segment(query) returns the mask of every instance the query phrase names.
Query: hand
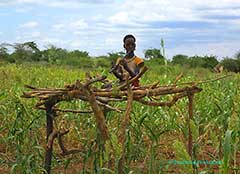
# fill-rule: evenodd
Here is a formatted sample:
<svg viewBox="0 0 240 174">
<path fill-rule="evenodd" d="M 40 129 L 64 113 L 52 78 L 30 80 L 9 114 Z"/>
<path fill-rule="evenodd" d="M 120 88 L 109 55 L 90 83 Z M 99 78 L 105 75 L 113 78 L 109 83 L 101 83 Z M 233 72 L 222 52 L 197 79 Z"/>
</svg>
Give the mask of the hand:
<svg viewBox="0 0 240 174">
<path fill-rule="evenodd" d="M 121 63 L 121 64 L 124 68 L 128 67 L 127 62 L 125 59 L 122 59 L 120 63 Z"/>
</svg>

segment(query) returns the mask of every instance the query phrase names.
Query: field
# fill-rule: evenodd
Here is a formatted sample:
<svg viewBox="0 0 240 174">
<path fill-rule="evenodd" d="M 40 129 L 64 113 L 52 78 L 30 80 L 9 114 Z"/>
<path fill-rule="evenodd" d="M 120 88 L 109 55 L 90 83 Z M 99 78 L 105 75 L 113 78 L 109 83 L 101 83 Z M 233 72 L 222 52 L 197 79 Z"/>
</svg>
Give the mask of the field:
<svg viewBox="0 0 240 174">
<path fill-rule="evenodd" d="M 226 173 L 240 173 L 240 92 L 240 74 L 232 74 L 232 76 L 216 81 L 198 85 L 204 90 L 194 96 L 194 114 L 191 126 L 193 133 L 193 158 L 198 164 L 193 165 L 187 150 L 188 128 L 186 122 L 188 116 L 187 99 L 182 99 L 170 108 L 166 107 L 147 107 L 135 102 L 131 115 L 131 124 L 127 133 L 126 150 L 126 164 L 124 168 L 125 173 Z M 23 86 L 27 84 L 37 87 L 62 87 L 67 84 L 72 84 L 78 79 L 83 79 L 87 71 L 96 74 L 108 75 L 110 80 L 115 78 L 104 68 L 93 69 L 79 69 L 70 67 L 26 64 L 21 65 L 1 63 L 0 69 L 0 173 L 34 174 L 44 172 L 43 165 L 46 145 L 45 134 L 46 115 L 44 111 L 34 109 L 36 99 L 26 99 L 21 97 L 22 93 L 28 90 Z M 65 128 L 71 130 L 63 139 L 68 148 L 82 149 L 82 153 L 66 156 L 61 156 L 58 144 L 54 144 L 54 153 L 52 163 L 52 173 L 117 173 L 118 163 L 122 150 L 117 141 L 117 136 L 120 129 L 122 114 L 110 112 L 106 116 L 107 124 L 114 150 L 107 143 L 104 150 L 94 149 L 97 135 L 97 130 L 94 117 L 90 114 L 59 113 L 54 122 L 55 128 Z M 165 85 L 173 83 L 176 77 L 183 71 L 183 76 L 177 83 L 206 80 L 222 76 L 228 73 L 218 74 L 213 73 L 209 70 L 201 68 L 189 69 L 185 67 L 156 65 L 149 64 L 150 70 L 145 73 L 141 80 L 141 84 L 150 84 L 156 81 L 160 81 L 160 85 Z M 62 108 L 80 109 L 87 108 L 86 104 L 78 101 L 62 102 Z M 126 103 L 118 103 L 119 107 L 125 108 Z M 165 96 L 164 100 L 169 100 L 172 96 Z"/>
</svg>

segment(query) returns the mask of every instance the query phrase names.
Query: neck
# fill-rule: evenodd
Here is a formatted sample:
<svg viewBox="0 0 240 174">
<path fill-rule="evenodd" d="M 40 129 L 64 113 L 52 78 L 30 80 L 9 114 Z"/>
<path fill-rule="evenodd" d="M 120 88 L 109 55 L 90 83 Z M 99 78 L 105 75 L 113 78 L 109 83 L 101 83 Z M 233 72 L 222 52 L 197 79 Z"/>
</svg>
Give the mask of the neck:
<svg viewBox="0 0 240 174">
<path fill-rule="evenodd" d="M 126 53 L 129 54 L 125 57 L 128 58 L 132 58 L 134 55 L 135 57 L 134 52 Z"/>
</svg>

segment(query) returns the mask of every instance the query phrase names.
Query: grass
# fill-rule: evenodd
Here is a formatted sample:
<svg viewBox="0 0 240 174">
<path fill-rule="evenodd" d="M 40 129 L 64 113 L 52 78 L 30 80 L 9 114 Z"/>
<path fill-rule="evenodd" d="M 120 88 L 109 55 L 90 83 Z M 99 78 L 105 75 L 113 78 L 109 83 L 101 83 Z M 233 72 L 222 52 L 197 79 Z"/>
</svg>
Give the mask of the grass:
<svg viewBox="0 0 240 174">
<path fill-rule="evenodd" d="M 66 84 L 74 83 L 76 79 L 83 79 L 85 72 L 89 70 L 80 69 L 63 66 L 59 66 L 24 64 L 20 65 L 12 64 L 0 64 L 0 71 L 0 172 L 13 173 L 42 173 L 43 169 L 45 141 L 45 113 L 34 109 L 35 99 L 24 99 L 20 97 L 25 90 L 24 85 L 27 84 L 38 87 L 62 87 Z M 200 160 L 223 160 L 223 172 L 233 169 L 237 173 L 240 166 L 239 161 L 239 128 L 240 122 L 239 118 L 240 108 L 240 74 L 234 74 L 230 77 L 222 80 L 199 85 L 204 90 L 195 96 L 194 101 L 194 118 L 191 124 L 195 146 L 195 159 Z M 183 99 L 171 108 L 149 107 L 143 106 L 138 103 L 134 103 L 133 110 L 131 116 L 131 124 L 127 136 L 127 164 L 125 167 L 125 173 L 166 173 L 170 171 L 179 171 L 188 172 L 190 168 L 166 163 L 163 161 L 173 160 L 178 158 L 187 141 L 187 126 L 186 122 L 187 114 L 187 99 Z M 100 156 L 94 149 L 94 143 L 97 135 L 97 131 L 94 119 L 90 114 L 81 114 L 63 113 L 58 116 L 55 121 L 55 127 L 62 128 L 62 127 L 69 128 L 71 132 L 63 139 L 67 147 L 84 149 L 84 153 L 66 157 L 60 156 L 58 147 L 54 144 L 53 171 L 57 173 L 116 173 L 118 160 L 121 152 L 121 148 L 116 140 L 122 115 L 111 111 L 107 116 L 107 123 L 114 149 L 109 146 Z M 171 84 L 182 71 L 184 75 L 178 83 L 184 82 L 196 81 L 213 78 L 217 75 L 205 69 L 200 68 L 196 69 L 188 69 L 176 66 L 168 66 L 148 65 L 150 69 L 141 80 L 141 84 L 149 84 L 159 80 L 161 85 Z M 62 102 L 60 107 L 77 109 L 86 107 L 86 104 L 78 101 Z M 207 172 L 216 171 L 213 165 L 206 165 L 204 166 L 195 166 L 194 171 L 205 171 Z M 115 78 L 108 74 L 106 69 L 100 68 L 98 69 L 90 70 L 94 74 L 101 74 L 108 75 L 111 80 Z M 120 103 L 118 107 L 125 107 L 125 103 Z M 112 159 L 113 165 L 108 165 Z M 171 97 L 164 97 L 165 100 Z"/>
</svg>

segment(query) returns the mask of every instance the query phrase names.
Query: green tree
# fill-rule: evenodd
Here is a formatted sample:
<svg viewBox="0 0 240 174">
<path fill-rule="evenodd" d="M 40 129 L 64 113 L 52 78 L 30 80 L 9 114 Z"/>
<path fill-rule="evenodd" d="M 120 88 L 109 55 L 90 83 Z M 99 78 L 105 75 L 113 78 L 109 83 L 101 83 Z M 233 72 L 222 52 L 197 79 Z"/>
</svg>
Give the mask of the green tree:
<svg viewBox="0 0 240 174">
<path fill-rule="evenodd" d="M 51 63 L 58 63 L 62 60 L 68 57 L 68 51 L 65 49 L 55 47 L 57 46 L 51 45 L 48 47 L 49 48 L 43 51 L 42 52 L 41 60 L 47 61 Z"/>
<path fill-rule="evenodd" d="M 204 63 L 203 63 L 202 67 L 207 68 L 211 68 L 212 69 L 213 68 L 219 63 L 216 56 L 206 56 L 202 58 Z"/>
<path fill-rule="evenodd" d="M 238 51 L 235 55 L 236 59 L 239 59 L 240 61 L 240 51 Z"/>
<path fill-rule="evenodd" d="M 14 62 L 31 61 L 39 61 L 41 56 L 41 52 L 38 48 L 36 43 L 32 41 L 33 42 L 17 43 L 10 45 L 13 47 L 14 51 L 11 55 L 11 60 L 14 60 Z"/>
<path fill-rule="evenodd" d="M 5 47 L 0 45 L 0 60 L 7 60 L 8 56 L 9 56 L 8 51 L 9 50 Z"/>
<path fill-rule="evenodd" d="M 86 51 L 75 50 L 70 52 L 69 51 L 69 56 L 72 57 L 77 57 L 75 58 L 79 57 L 77 58 L 82 57 L 89 57 L 89 53 Z"/>
<path fill-rule="evenodd" d="M 174 56 L 173 55 L 172 62 L 174 64 L 185 65 L 189 64 L 189 60 L 187 55 L 178 54 Z"/>
<path fill-rule="evenodd" d="M 229 71 L 235 72 L 237 72 L 235 73 L 240 72 L 240 61 L 239 63 L 238 59 L 234 59 L 226 57 L 221 61 L 221 64 L 225 67 L 223 68 Z"/>
<path fill-rule="evenodd" d="M 205 63 L 202 57 L 200 56 L 195 55 L 195 56 L 190 57 L 189 59 L 189 63 L 190 67 L 196 68 L 197 67 L 203 67 L 203 66 Z"/>
<path fill-rule="evenodd" d="M 122 51 L 118 52 L 116 52 L 108 53 L 108 58 L 110 62 L 117 62 L 115 61 L 119 58 L 121 58 L 125 56 L 125 53 Z"/>
</svg>

